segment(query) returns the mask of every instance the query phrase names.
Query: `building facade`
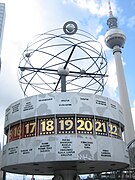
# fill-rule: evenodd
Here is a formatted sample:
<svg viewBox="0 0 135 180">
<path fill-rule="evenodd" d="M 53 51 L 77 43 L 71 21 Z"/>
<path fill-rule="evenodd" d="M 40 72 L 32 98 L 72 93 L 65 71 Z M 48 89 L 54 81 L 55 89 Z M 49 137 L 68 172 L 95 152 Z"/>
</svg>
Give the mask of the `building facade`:
<svg viewBox="0 0 135 180">
<path fill-rule="evenodd" d="M 0 167 L 1 169 L 1 164 L 2 156 L 1 143 L 0 144 Z M 2 179 L 2 172 L 0 168 L 0 180 Z"/>
<path fill-rule="evenodd" d="M 1 53 L 2 45 L 3 35 L 5 20 L 5 3 L 0 3 L 0 71 L 1 69 Z M 1 163 L 1 158 L 2 154 L 1 149 L 1 143 L 0 145 L 0 180 L 2 179 Z"/>
<path fill-rule="evenodd" d="M 1 53 L 2 45 L 3 35 L 5 20 L 5 3 L 0 3 L 0 71 L 1 69 Z"/>
</svg>

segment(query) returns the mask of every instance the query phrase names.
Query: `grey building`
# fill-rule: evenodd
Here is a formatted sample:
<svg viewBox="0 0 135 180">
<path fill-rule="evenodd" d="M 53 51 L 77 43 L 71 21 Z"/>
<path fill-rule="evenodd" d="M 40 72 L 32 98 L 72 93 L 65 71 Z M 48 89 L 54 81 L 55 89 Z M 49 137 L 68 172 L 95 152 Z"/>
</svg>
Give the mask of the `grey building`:
<svg viewBox="0 0 135 180">
<path fill-rule="evenodd" d="M 1 53 L 2 45 L 3 35 L 5 20 L 5 3 L 0 3 L 0 71 L 1 69 Z M 2 179 L 1 163 L 1 155 L 2 157 L 1 148 L 1 143 L 0 145 L 0 179 Z"/>
<path fill-rule="evenodd" d="M 1 144 L 0 142 L 0 180 L 2 179 L 2 175 L 1 166 L 2 155 Z"/>
<path fill-rule="evenodd" d="M 2 43 L 3 35 L 5 20 L 5 3 L 0 3 L 0 71 L 1 69 L 1 55 Z"/>
</svg>

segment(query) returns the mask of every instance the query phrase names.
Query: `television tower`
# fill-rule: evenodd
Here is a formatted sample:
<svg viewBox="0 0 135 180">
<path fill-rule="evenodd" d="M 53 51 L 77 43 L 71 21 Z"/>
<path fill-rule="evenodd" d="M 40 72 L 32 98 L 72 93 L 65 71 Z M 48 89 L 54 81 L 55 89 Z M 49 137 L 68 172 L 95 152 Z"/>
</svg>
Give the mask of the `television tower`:
<svg viewBox="0 0 135 180">
<path fill-rule="evenodd" d="M 107 24 L 109 28 L 105 35 L 105 42 L 108 47 L 112 49 L 113 49 L 113 53 L 115 60 L 116 65 L 116 69 L 118 84 L 119 93 L 120 99 L 120 103 L 123 109 L 125 124 L 125 129 L 126 135 L 125 133 L 126 143 L 130 143 L 135 137 L 134 127 L 133 122 L 129 100 L 127 88 L 125 79 L 123 66 L 122 64 L 121 53 L 122 53 L 121 49 L 122 47 L 123 49 L 126 38 L 125 34 L 118 28 L 117 22 L 117 18 L 113 16 L 110 0 L 108 1 L 109 7 L 109 17 L 107 21 Z"/>
</svg>

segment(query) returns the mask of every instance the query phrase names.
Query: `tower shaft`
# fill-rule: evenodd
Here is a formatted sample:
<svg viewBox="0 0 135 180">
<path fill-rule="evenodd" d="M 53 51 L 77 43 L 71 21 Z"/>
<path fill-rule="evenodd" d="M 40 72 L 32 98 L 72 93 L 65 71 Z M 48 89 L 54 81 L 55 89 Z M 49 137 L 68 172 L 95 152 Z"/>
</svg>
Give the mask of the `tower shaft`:
<svg viewBox="0 0 135 180">
<path fill-rule="evenodd" d="M 120 100 L 120 103 L 123 109 L 124 118 L 125 122 L 125 139 L 127 143 L 129 143 L 135 138 L 135 134 L 134 130 L 133 121 L 131 113 L 130 103 L 129 100 L 127 88 L 124 73 L 124 71 L 121 58 L 121 48 L 124 47 L 126 37 L 122 31 L 118 28 L 117 22 L 117 18 L 113 16 L 112 12 L 111 7 L 110 1 L 108 1 L 109 5 L 109 17 L 107 21 L 107 24 L 109 28 L 105 36 L 105 42 L 108 47 L 112 49 L 113 49 L 113 53 L 115 58 L 116 68 L 117 77 Z"/>
<path fill-rule="evenodd" d="M 121 58 L 121 50 L 119 46 L 114 46 L 113 50 L 114 58 L 115 56 L 116 69 L 118 84 L 119 93 L 120 99 L 120 103 L 123 109 L 125 124 L 125 128 L 126 136 L 125 134 L 126 140 L 127 144 L 128 143 L 132 141 L 135 137 L 134 127 L 132 117 L 130 105 L 128 94 L 125 78 L 123 66 Z"/>
</svg>

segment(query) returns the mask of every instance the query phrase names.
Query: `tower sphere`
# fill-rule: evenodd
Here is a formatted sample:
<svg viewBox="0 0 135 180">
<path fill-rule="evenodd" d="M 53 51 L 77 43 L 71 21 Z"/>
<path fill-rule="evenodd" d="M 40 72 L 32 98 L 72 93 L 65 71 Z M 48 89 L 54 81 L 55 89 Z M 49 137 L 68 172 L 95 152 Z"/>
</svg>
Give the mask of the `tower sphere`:
<svg viewBox="0 0 135 180">
<path fill-rule="evenodd" d="M 119 46 L 121 49 L 123 47 L 125 43 L 126 37 L 122 31 L 120 29 L 116 28 L 111 28 L 113 29 L 110 29 L 106 32 L 105 37 L 105 42 L 108 47 L 112 49 L 113 49 L 114 46 Z"/>
</svg>

